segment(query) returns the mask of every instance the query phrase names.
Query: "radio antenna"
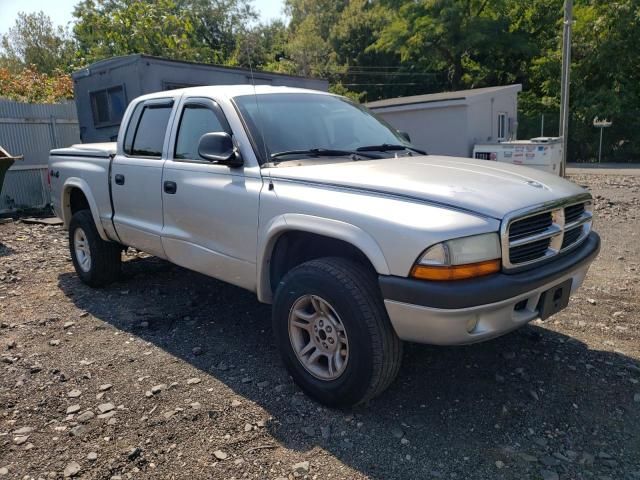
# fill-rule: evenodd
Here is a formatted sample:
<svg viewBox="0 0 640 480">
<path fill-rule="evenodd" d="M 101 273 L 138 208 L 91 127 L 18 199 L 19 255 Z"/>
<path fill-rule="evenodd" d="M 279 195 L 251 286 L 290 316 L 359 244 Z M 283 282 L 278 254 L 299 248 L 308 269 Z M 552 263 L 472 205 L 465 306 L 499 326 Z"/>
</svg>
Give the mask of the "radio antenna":
<svg viewBox="0 0 640 480">
<path fill-rule="evenodd" d="M 257 114 L 257 124 L 256 126 L 259 132 L 264 149 L 265 163 L 269 162 L 270 160 L 262 123 L 262 116 L 258 99 L 254 74 L 251 57 L 251 51 L 249 51 L 249 45 L 247 45 L 247 55 L 251 77 L 251 81 L 254 93 L 254 97 L 256 106 Z"/>
</svg>

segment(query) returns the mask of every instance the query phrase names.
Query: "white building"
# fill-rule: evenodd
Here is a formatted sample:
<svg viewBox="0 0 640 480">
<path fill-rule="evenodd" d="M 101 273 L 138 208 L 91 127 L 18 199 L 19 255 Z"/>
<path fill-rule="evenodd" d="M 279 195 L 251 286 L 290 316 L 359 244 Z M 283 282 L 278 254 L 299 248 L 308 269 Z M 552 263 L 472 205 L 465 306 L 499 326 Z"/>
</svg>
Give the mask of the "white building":
<svg viewBox="0 0 640 480">
<path fill-rule="evenodd" d="M 517 126 L 517 94 L 523 89 L 521 84 L 483 88 L 460 91 L 403 97 L 370 102 L 366 106 L 396 128 L 409 134 L 413 144 L 429 153 L 465 157 L 471 157 L 474 144 L 497 142 L 516 138 Z"/>
</svg>

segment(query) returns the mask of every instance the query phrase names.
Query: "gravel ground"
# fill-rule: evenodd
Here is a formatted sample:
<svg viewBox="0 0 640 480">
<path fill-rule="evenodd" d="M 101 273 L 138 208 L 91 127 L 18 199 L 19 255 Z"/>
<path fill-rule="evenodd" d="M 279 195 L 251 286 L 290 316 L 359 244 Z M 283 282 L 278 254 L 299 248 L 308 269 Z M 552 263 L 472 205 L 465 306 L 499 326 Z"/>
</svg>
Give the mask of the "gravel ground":
<svg viewBox="0 0 640 480">
<path fill-rule="evenodd" d="M 640 479 L 640 226 L 640 176 L 588 175 L 573 177 L 579 184 L 588 185 L 596 196 L 596 227 L 603 239 L 603 249 L 585 283 L 565 311 L 546 322 L 534 324 L 496 340 L 474 346 L 450 348 L 408 345 L 399 378 L 384 395 L 365 406 L 346 410 L 329 410 L 311 401 L 294 386 L 282 366 L 272 341 L 269 307 L 257 303 L 252 294 L 144 255 L 128 254 L 123 280 L 104 290 L 92 290 L 79 282 L 70 263 L 65 232 L 59 227 L 14 222 L 0 226 L 0 478 L 60 478 L 67 475 L 85 478 L 363 479 Z"/>
</svg>

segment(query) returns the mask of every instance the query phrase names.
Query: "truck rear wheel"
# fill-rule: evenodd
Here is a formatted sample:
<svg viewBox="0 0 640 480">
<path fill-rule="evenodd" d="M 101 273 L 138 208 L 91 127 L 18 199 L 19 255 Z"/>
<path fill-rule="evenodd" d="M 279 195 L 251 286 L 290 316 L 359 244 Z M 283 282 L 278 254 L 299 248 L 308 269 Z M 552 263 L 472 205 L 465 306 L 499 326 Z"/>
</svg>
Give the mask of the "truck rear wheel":
<svg viewBox="0 0 640 480">
<path fill-rule="evenodd" d="M 121 248 L 119 244 L 102 240 L 97 231 L 92 214 L 89 210 L 80 210 L 74 214 L 71 220 L 69 230 L 69 244 L 71 257 L 76 271 L 82 281 L 92 287 L 102 287 L 116 280 L 120 272 L 121 264 Z"/>
<path fill-rule="evenodd" d="M 273 331 L 285 365 L 296 383 L 310 396 L 322 403 L 331 406 L 343 406 L 359 404 L 374 398 L 388 387 L 397 375 L 401 362 L 402 344 L 391 327 L 377 284 L 375 274 L 359 264 L 343 258 L 322 258 L 299 265 L 286 274 L 278 286 L 273 305 Z"/>
</svg>

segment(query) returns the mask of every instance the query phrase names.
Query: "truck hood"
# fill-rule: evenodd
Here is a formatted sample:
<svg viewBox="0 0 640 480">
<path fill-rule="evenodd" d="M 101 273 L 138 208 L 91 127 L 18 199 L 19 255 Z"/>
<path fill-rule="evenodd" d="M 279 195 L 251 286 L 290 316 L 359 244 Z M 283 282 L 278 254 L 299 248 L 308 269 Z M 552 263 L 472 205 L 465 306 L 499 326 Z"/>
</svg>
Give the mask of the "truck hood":
<svg viewBox="0 0 640 480">
<path fill-rule="evenodd" d="M 316 164 L 304 162 L 295 166 L 287 167 L 283 165 L 267 169 L 273 181 L 277 179 L 315 183 L 358 189 L 371 192 L 393 194 L 433 203 L 441 204 L 495 218 L 500 220 L 509 212 L 586 192 L 584 188 L 555 175 L 526 167 L 481 160 L 429 155 L 419 156 Z"/>
</svg>

